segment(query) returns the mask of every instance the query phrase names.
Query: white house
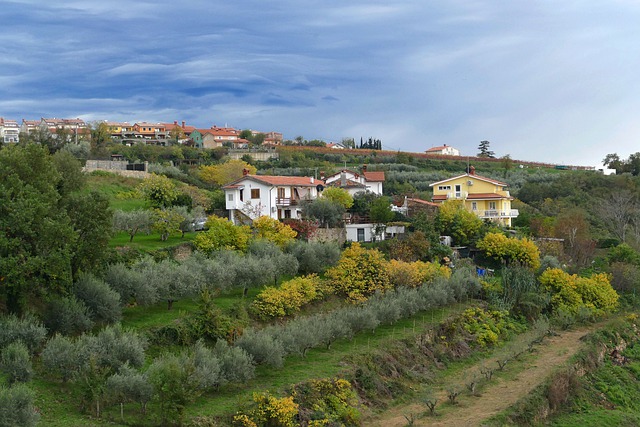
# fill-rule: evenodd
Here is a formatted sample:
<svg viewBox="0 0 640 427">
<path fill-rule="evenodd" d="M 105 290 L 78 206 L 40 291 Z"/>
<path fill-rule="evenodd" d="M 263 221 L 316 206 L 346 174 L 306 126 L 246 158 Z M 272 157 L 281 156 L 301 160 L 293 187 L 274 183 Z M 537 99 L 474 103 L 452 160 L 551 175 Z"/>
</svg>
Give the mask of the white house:
<svg viewBox="0 0 640 427">
<path fill-rule="evenodd" d="M 443 155 L 460 156 L 460 151 L 454 147 L 448 146 L 446 144 L 442 146 L 433 147 L 425 151 L 428 154 Z"/>
<path fill-rule="evenodd" d="M 302 208 L 299 203 L 304 200 L 315 200 L 325 184 L 322 180 L 311 177 L 249 175 L 246 170 L 243 177 L 224 186 L 226 204 L 226 208 L 229 212 L 229 218 L 234 224 L 250 222 L 264 215 L 277 219 L 289 218 L 300 219 L 302 214 Z"/>
<path fill-rule="evenodd" d="M 352 196 L 359 192 L 368 191 L 378 195 L 383 195 L 383 190 L 382 185 L 385 179 L 384 171 L 367 171 L 367 165 L 363 165 L 361 174 L 344 168 L 341 172 L 326 177 L 325 181 L 327 186 L 331 186 L 343 188 L 349 192 Z M 320 178 L 323 178 L 322 173 Z"/>
<path fill-rule="evenodd" d="M 19 143 L 19 136 L 20 128 L 17 122 L 13 120 L 7 120 L 1 117 L 0 118 L 0 139 L 5 143 Z"/>
</svg>

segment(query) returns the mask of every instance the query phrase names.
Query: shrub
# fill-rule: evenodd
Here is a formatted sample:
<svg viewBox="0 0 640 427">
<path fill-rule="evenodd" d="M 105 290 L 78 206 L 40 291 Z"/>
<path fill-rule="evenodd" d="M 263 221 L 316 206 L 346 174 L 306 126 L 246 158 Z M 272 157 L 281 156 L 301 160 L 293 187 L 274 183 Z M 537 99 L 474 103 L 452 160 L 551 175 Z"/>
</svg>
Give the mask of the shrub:
<svg viewBox="0 0 640 427">
<path fill-rule="evenodd" d="M 34 405 L 34 394 L 26 385 L 16 384 L 10 388 L 0 385 L 0 426 L 5 427 L 12 427 L 16 426 L 25 427 L 31 427 L 36 425 L 40 417 Z"/>
<path fill-rule="evenodd" d="M 314 425 L 328 425 L 361 426 L 361 415 L 357 408 L 358 404 L 358 397 L 348 380 L 333 378 L 325 379 L 311 380 L 294 386 L 292 392 L 294 400 L 299 406 L 299 420 L 302 424 L 314 422 Z"/>
<path fill-rule="evenodd" d="M 544 290 L 551 292 L 551 304 L 554 310 L 563 310 L 574 315 L 578 314 L 579 308 L 583 306 L 595 312 L 595 314 L 602 314 L 613 311 L 617 307 L 618 301 L 618 295 L 612 287 L 610 283 L 609 276 L 603 273 L 593 275 L 589 277 L 579 277 L 575 275 L 571 275 L 559 269 L 549 269 L 540 276 L 539 280 Z"/>
<path fill-rule="evenodd" d="M 392 288 L 388 270 L 383 256 L 378 250 L 368 250 L 361 247 L 358 243 L 354 243 L 351 247 L 345 250 L 336 266 L 327 271 L 327 277 L 331 280 L 333 289 L 346 296 L 350 302 L 361 302 L 365 300 L 374 293 L 379 291 L 383 292 Z"/>
<path fill-rule="evenodd" d="M 525 265 L 534 270 L 540 268 L 540 253 L 534 242 L 526 238 L 520 239 L 510 238 L 501 233 L 487 233 L 477 244 L 478 249 L 482 250 L 487 257 L 498 262 L 504 262 L 508 265 L 515 262 L 520 264 Z"/>
<path fill-rule="evenodd" d="M 253 398 L 254 408 L 244 414 L 239 413 L 234 416 L 234 426 L 268 426 L 293 427 L 297 426 L 296 419 L 298 412 L 298 404 L 296 404 L 291 396 L 280 398 L 273 396 L 267 391 L 262 393 L 254 393 Z"/>
<path fill-rule="evenodd" d="M 252 303 L 251 308 L 254 314 L 263 319 L 288 316 L 299 311 L 301 307 L 311 302 L 319 296 L 318 287 L 319 279 L 315 274 L 303 277 L 297 277 L 282 284 L 280 288 L 268 287 L 258 294 Z"/>
<path fill-rule="evenodd" d="M 297 234 L 291 227 L 279 221 L 268 216 L 261 216 L 254 220 L 252 225 L 255 233 L 255 238 L 260 239 L 265 239 L 275 244 L 282 249 L 294 240 Z"/>
<path fill-rule="evenodd" d="M 10 344 L 2 350 L 0 361 L 0 367 L 7 377 L 10 384 L 13 384 L 17 382 L 27 382 L 32 378 L 33 372 L 32 366 L 28 349 L 23 343 L 18 341 Z"/>
<path fill-rule="evenodd" d="M 74 297 L 63 298 L 52 300 L 49 304 L 45 317 L 45 324 L 50 331 L 54 333 L 57 332 L 66 335 L 75 335 L 90 330 L 93 325 L 89 311 L 85 304 Z"/>
<path fill-rule="evenodd" d="M 147 371 L 149 380 L 154 389 L 154 395 L 158 399 L 160 407 L 160 414 L 162 425 L 169 425 L 173 423 L 181 423 L 184 416 L 186 405 L 191 402 L 203 392 L 194 363 L 185 353 L 181 355 L 165 355 L 155 359 Z"/>
<path fill-rule="evenodd" d="M 119 295 L 116 291 L 112 290 L 106 282 L 88 274 L 83 274 L 74 285 L 74 295 L 88 307 L 94 321 L 108 323 L 114 323 L 120 320 L 122 315 Z"/>
<path fill-rule="evenodd" d="M 20 341 L 26 345 L 32 355 L 34 353 L 40 349 L 46 338 L 47 332 L 46 328 L 37 320 L 32 316 L 26 316 L 20 319 L 14 315 L 0 317 L 0 348 L 4 348 L 14 342 Z"/>
</svg>

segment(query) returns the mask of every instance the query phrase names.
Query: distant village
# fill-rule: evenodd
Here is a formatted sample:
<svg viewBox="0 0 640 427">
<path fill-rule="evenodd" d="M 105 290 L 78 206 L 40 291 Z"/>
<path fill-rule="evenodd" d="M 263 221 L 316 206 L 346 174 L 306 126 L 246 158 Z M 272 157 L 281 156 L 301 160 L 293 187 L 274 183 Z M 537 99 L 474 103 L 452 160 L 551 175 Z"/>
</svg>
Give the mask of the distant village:
<svg viewBox="0 0 640 427">
<path fill-rule="evenodd" d="M 226 126 L 220 127 L 213 125 L 208 128 L 198 128 L 177 120 L 170 123 L 137 122 L 132 124 L 128 122 L 99 121 L 88 123 L 79 118 L 68 119 L 50 118 L 42 118 L 38 120 L 29 120 L 23 119 L 21 123 L 0 117 L 0 139 L 6 143 L 19 143 L 21 135 L 26 136 L 39 132 L 45 132 L 55 137 L 64 133 L 64 137 L 76 141 L 90 139 L 91 131 L 101 127 L 109 134 L 112 139 L 127 145 L 142 143 L 164 146 L 174 144 L 188 145 L 198 148 L 212 149 L 224 146 L 239 149 L 247 148 L 251 146 L 274 147 L 285 144 L 295 145 L 304 143 L 300 137 L 293 140 L 284 140 L 282 133 L 274 131 L 241 130 Z M 338 149 L 355 148 L 382 149 L 381 141 L 370 138 L 367 142 L 361 139 L 359 147 L 352 139 L 349 143 L 312 141 L 326 148 Z M 446 145 L 426 149 L 426 154 L 460 156 L 460 150 Z"/>
</svg>

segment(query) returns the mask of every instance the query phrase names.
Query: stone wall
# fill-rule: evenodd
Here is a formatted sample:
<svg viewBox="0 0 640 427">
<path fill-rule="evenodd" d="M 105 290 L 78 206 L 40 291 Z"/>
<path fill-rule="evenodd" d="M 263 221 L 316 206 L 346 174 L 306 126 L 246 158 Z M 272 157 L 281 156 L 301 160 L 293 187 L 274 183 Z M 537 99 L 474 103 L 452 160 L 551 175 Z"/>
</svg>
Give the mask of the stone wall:
<svg viewBox="0 0 640 427">
<path fill-rule="evenodd" d="M 343 245 L 346 241 L 346 232 L 345 228 L 318 228 L 313 235 L 309 240 L 315 242 L 319 242 L 338 241 L 339 245 Z"/>
</svg>

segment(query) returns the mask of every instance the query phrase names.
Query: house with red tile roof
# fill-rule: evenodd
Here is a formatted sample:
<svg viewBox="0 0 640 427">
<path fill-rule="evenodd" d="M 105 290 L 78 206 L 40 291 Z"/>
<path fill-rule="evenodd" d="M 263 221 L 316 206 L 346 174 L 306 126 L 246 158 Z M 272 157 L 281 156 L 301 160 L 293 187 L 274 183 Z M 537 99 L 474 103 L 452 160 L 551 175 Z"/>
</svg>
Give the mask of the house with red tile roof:
<svg viewBox="0 0 640 427">
<path fill-rule="evenodd" d="M 428 154 L 443 155 L 460 156 L 460 151 L 454 147 L 448 146 L 445 144 L 443 145 L 430 148 L 425 152 Z"/>
<path fill-rule="evenodd" d="M 19 143 L 19 138 L 20 128 L 17 122 L 18 121 L 6 119 L 0 116 L 0 140 L 6 143 Z"/>
<path fill-rule="evenodd" d="M 324 186 L 324 181 L 310 177 L 286 176 L 251 175 L 245 170 L 243 177 L 224 186 L 226 207 L 229 212 L 229 218 L 234 224 L 251 222 L 261 216 L 265 215 L 275 219 L 283 219 L 287 218 L 300 219 L 302 215 L 301 201 L 316 199 Z"/>
<path fill-rule="evenodd" d="M 432 201 L 436 203 L 443 203 L 449 200 L 459 200 L 463 202 L 466 209 L 483 219 L 489 219 L 506 226 L 512 226 L 512 219 L 519 215 L 518 209 L 511 209 L 512 197 L 507 189 L 508 184 L 503 182 L 475 174 L 475 168 L 471 166 L 468 173 L 450 178 L 430 184 L 433 189 Z"/>
<path fill-rule="evenodd" d="M 326 177 L 325 181 L 327 186 L 333 186 L 343 188 L 353 195 L 359 192 L 368 191 L 378 195 L 383 195 L 383 190 L 382 185 L 385 179 L 384 171 L 367 171 L 367 165 L 363 165 L 360 172 L 356 172 L 348 169 L 343 169 L 342 171 Z M 321 172 L 321 178 L 324 178 Z"/>
</svg>

